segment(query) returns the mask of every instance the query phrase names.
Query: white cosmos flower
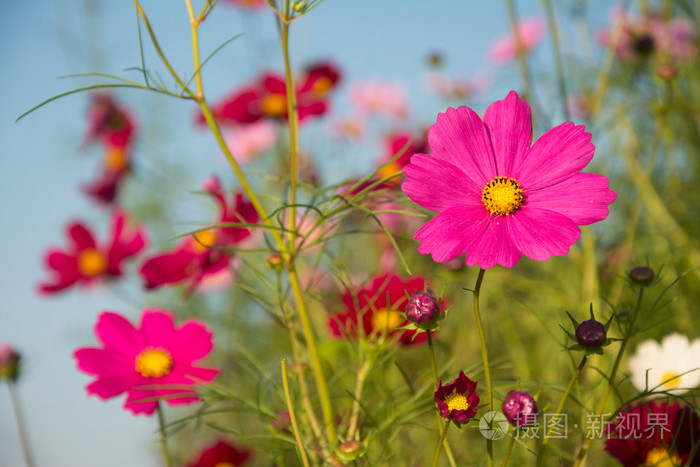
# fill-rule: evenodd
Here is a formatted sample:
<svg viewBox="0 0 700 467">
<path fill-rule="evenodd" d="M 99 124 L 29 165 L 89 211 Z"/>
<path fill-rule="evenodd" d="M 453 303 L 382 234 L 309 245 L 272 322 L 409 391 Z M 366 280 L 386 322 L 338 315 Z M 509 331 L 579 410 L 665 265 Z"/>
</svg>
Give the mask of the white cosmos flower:
<svg viewBox="0 0 700 467">
<path fill-rule="evenodd" d="M 657 391 L 667 391 L 673 394 L 680 394 L 686 392 L 700 384 L 700 338 L 691 341 L 685 336 L 675 332 L 664 337 L 660 344 L 653 339 L 647 340 L 639 344 L 634 355 L 629 359 L 628 364 L 631 374 L 631 383 L 640 391 L 656 388 Z"/>
</svg>

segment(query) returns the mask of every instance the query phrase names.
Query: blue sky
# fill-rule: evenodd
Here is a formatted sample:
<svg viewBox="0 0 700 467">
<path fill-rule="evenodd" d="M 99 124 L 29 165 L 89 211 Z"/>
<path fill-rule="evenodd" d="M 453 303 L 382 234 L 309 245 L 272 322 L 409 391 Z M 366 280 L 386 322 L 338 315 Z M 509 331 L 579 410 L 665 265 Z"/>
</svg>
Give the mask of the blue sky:
<svg viewBox="0 0 700 467">
<path fill-rule="evenodd" d="M 75 95 L 56 101 L 15 124 L 14 119 L 40 101 L 91 80 L 55 79 L 65 74 L 95 71 L 119 74 L 138 80 L 137 73 L 122 71 L 139 64 L 134 8 L 130 2 L 36 0 L 29 2 L 0 2 L 0 102 L 0 140 L 2 144 L 0 179 L 0 263 L 3 267 L 0 295 L 0 342 L 10 342 L 23 352 L 23 373 L 19 389 L 38 466 L 44 467 L 133 466 L 160 466 L 154 432 L 156 419 L 132 416 L 121 409 L 121 398 L 106 402 L 87 396 L 83 388 L 90 379 L 76 370 L 71 354 L 76 347 L 94 344 L 91 328 L 99 311 L 109 309 L 137 317 L 140 305 L 123 299 L 140 294 L 136 279 L 119 285 L 116 291 L 98 288 L 87 291 L 73 290 L 57 297 L 43 298 L 35 294 L 36 283 L 46 276 L 40 260 L 46 247 L 64 245 L 64 226 L 70 219 L 81 218 L 94 225 L 103 225 L 108 217 L 80 194 L 78 186 L 94 176 L 97 148 L 81 152 L 88 95 Z M 332 58 L 345 71 L 345 83 L 377 77 L 406 82 L 416 122 L 432 124 L 441 104 L 427 96 L 421 84 L 427 55 L 435 50 L 446 54 L 448 69 L 467 76 L 487 68 L 485 52 L 492 40 L 509 30 L 504 1 L 446 0 L 431 2 L 415 0 L 328 0 L 294 25 L 292 35 L 292 59 L 298 65 L 320 58 Z M 255 76 L 262 68 L 282 68 L 271 15 L 242 14 L 222 3 L 202 27 L 202 50 L 211 50 L 234 34 L 243 33 L 204 69 L 206 92 L 213 99 Z M 153 134 L 136 151 L 153 151 L 166 159 L 191 158 L 195 183 L 186 190 L 198 189 L 198 181 L 215 171 L 227 173 L 208 134 L 191 129 L 193 106 L 137 91 L 120 92 L 117 97 L 136 112 L 144 133 Z M 169 57 L 177 70 L 191 70 L 188 21 L 183 2 L 144 0 L 143 5 Z M 0 466 L 23 466 L 6 388 L 0 389 Z M 518 86 L 517 68 L 509 67 L 496 71 L 492 88 L 481 99 L 482 108 Z M 522 17 L 543 16 L 539 2 L 518 2 Z M 552 47 L 545 41 L 534 56 L 534 63 L 548 65 Z M 335 110 L 342 112 L 346 104 L 339 99 Z M 604 11 L 596 17 L 601 25 L 606 18 Z M 158 67 L 150 52 L 148 66 Z"/>
</svg>

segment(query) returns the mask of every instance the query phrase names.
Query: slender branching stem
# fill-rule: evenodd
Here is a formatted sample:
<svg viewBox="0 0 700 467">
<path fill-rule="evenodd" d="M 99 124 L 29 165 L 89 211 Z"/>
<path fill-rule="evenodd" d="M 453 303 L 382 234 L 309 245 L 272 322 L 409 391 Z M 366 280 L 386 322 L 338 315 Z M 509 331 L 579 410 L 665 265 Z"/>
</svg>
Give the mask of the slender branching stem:
<svg viewBox="0 0 700 467">
<path fill-rule="evenodd" d="M 280 362 L 282 375 L 284 393 L 288 411 L 296 443 L 304 466 L 309 467 L 309 462 L 299 430 L 292 402 L 288 381 L 286 367 L 286 362 L 284 358 L 281 358 Z"/>
<path fill-rule="evenodd" d="M 16 390 L 16 383 L 11 380 L 8 384 L 8 388 L 15 417 L 18 433 L 23 454 L 26 466 L 31 467 L 35 465 L 30 447 L 25 425 L 23 413 Z"/>
<path fill-rule="evenodd" d="M 484 269 L 480 268 L 475 286 L 473 290 L 473 297 L 474 315 L 480 342 L 485 382 L 486 386 L 487 410 L 493 410 L 493 394 L 490 369 L 484 331 L 481 318 L 479 301 L 480 291 L 485 271 Z M 493 466 L 493 451 L 492 440 L 487 438 L 487 462 L 489 467 Z"/>
<path fill-rule="evenodd" d="M 165 427 L 165 422 L 161 403 L 159 400 L 157 407 L 157 414 L 159 427 L 160 441 L 163 459 L 165 467 L 172 467 L 172 463 L 169 451 L 167 444 L 167 437 Z"/>
<path fill-rule="evenodd" d="M 439 378 L 433 342 L 431 330 L 426 331 L 426 332 L 431 361 L 431 365 L 434 382 L 434 388 L 436 391 L 439 382 Z M 444 440 L 445 451 L 449 462 L 452 467 L 456 467 L 456 463 L 448 439 Z M 441 437 L 444 437 L 444 428 L 442 422 L 442 418 L 438 412 L 436 412 L 437 425 Z"/>
</svg>

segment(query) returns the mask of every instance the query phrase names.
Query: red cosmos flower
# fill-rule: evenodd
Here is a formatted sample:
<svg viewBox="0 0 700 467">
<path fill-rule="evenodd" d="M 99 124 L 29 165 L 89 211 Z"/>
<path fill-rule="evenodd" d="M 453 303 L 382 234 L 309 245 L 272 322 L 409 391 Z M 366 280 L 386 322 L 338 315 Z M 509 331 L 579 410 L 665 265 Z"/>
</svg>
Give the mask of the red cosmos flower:
<svg viewBox="0 0 700 467">
<path fill-rule="evenodd" d="M 126 174 L 130 172 L 131 168 L 129 151 L 129 147 L 117 146 L 107 146 L 105 149 L 105 155 L 103 159 L 103 165 L 97 178 L 88 184 L 82 187 L 83 192 L 99 203 L 108 205 L 113 203 L 117 196 L 121 182 Z"/>
<path fill-rule="evenodd" d="M 126 215 L 121 211 L 115 210 L 112 217 L 111 240 L 101 247 L 97 244 L 91 231 L 82 223 L 77 221 L 68 225 L 67 232 L 72 244 L 67 250 L 49 249 L 45 255 L 45 264 L 54 274 L 53 281 L 41 283 L 38 290 L 42 293 L 52 293 L 61 291 L 77 283 L 88 284 L 100 277 L 117 277 L 122 275 L 121 265 L 125 259 L 136 254 L 142 250 L 146 244 L 146 234 L 140 227 L 130 232 L 125 230 Z"/>
<path fill-rule="evenodd" d="M 464 423 L 468 423 L 477 413 L 480 399 L 476 392 L 477 383 L 470 380 L 461 370 L 459 376 L 451 382 L 443 386 L 440 380 L 438 386 L 434 394 L 434 400 L 437 404 L 441 416 L 456 423 L 458 426 Z"/>
<path fill-rule="evenodd" d="M 396 160 L 380 170 L 378 174 L 380 179 L 401 171 L 403 167 L 409 163 L 412 156 L 417 153 L 423 153 L 428 151 L 427 143 L 424 138 L 415 136 L 408 131 L 403 131 L 390 134 L 386 139 L 385 148 L 385 152 L 379 162 L 380 165 L 384 165 L 398 154 L 402 154 Z M 399 188 L 399 184 L 401 175 L 400 174 L 388 181 L 387 185 L 392 188 Z"/>
<path fill-rule="evenodd" d="M 201 452 L 197 461 L 193 463 L 188 464 L 188 467 L 238 467 L 242 466 L 247 462 L 251 455 L 250 451 L 245 449 L 237 448 L 232 444 L 224 440 L 220 440 Z"/>
<path fill-rule="evenodd" d="M 220 370 L 197 366 L 196 362 L 207 356 L 212 348 L 212 333 L 200 322 L 193 320 L 186 321 L 176 328 L 172 312 L 158 309 L 145 309 L 142 314 L 140 326 L 136 327 L 118 313 L 106 312 L 100 314 L 94 330 L 102 346 L 78 348 L 73 355 L 80 370 L 88 374 L 95 375 L 96 379 L 86 387 L 87 393 L 105 400 L 127 392 L 127 397 L 123 407 L 135 414 L 152 414 L 158 407 L 158 398 L 166 398 L 166 402 L 172 406 L 187 404 L 200 400 L 191 386 L 204 382 L 212 382 Z"/>
<path fill-rule="evenodd" d="M 230 256 L 219 248 L 233 247 L 251 235 L 250 230 L 244 227 L 214 227 L 184 238 L 174 250 L 156 255 L 145 261 L 139 271 L 145 282 L 146 289 L 151 289 L 164 285 L 190 281 L 187 293 L 191 293 L 205 277 L 224 271 L 229 266 Z M 218 178 L 214 177 L 204 183 L 204 187 L 219 204 L 220 212 L 217 222 L 221 224 L 257 223 L 259 217 L 252 204 L 240 193 L 234 193 L 230 204 L 225 198 Z"/>
<path fill-rule="evenodd" d="M 218 103 L 212 106 L 212 113 L 215 119 L 222 123 L 237 124 L 248 124 L 253 123 L 263 118 L 282 119 L 287 119 L 286 83 L 283 75 L 272 72 L 267 72 L 254 82 L 238 89 Z M 298 113 L 300 122 L 314 116 L 319 116 L 327 112 L 328 106 L 326 101 L 328 93 L 335 87 L 340 77 L 339 70 L 329 63 L 325 62 L 313 65 L 306 69 L 296 91 Z M 204 123 L 203 118 L 200 114 L 199 122 Z"/>
<path fill-rule="evenodd" d="M 404 315 L 409 296 L 415 291 L 423 291 L 426 281 L 421 277 L 405 280 L 394 274 L 390 273 L 373 279 L 369 286 L 358 291 L 354 300 L 352 295 L 348 292 L 344 293 L 342 299 L 347 311 L 343 313 L 338 313 L 331 317 L 328 323 L 332 335 L 338 338 L 349 337 L 356 338 L 358 334 L 358 315 L 362 318 L 362 334 L 371 339 L 378 339 L 385 335 L 398 338 L 398 342 L 402 345 L 410 345 L 424 342 L 428 339 L 423 332 L 418 335 L 416 330 L 394 330 L 398 328 L 409 324 Z"/>
<path fill-rule="evenodd" d="M 605 433 L 608 437 L 605 444 L 606 451 L 616 458 L 626 467 L 680 465 L 700 465 L 700 449 L 696 449 L 700 441 L 700 418 L 690 406 L 681 407 L 677 402 L 670 405 L 666 402 L 658 403 L 652 401 L 646 403 L 628 407 L 619 413 L 616 419 L 606 424 Z M 694 449 L 694 457 L 688 462 Z"/>
<path fill-rule="evenodd" d="M 98 92 L 92 95 L 92 101 L 88 116 L 88 126 L 84 144 L 90 143 L 97 139 L 101 140 L 103 144 L 109 147 L 128 147 L 131 141 L 135 130 L 134 121 L 127 111 L 117 104 L 110 94 L 103 92 Z"/>
</svg>

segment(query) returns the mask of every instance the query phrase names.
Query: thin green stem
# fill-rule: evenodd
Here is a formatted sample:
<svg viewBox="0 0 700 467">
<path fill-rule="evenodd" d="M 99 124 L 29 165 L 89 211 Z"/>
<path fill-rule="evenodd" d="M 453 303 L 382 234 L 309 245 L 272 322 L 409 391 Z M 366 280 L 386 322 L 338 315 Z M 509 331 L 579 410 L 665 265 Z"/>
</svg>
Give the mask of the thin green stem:
<svg viewBox="0 0 700 467">
<path fill-rule="evenodd" d="M 488 355 L 480 312 L 480 308 L 479 301 L 480 291 L 485 271 L 484 269 L 480 268 L 475 286 L 473 290 L 473 297 L 474 315 L 480 342 L 485 381 L 486 385 L 487 407 L 487 411 L 493 410 L 493 396 L 490 367 Z M 489 467 L 493 466 L 493 452 L 492 439 L 486 439 L 487 447 L 487 462 Z"/>
<path fill-rule="evenodd" d="M 550 31 L 552 45 L 554 50 L 555 68 L 557 79 L 557 83 L 564 114 L 566 120 L 570 120 L 569 109 L 567 103 L 567 95 L 563 64 L 561 54 L 556 18 L 550 0 L 542 0 L 543 5 L 545 10 L 548 22 L 548 26 Z"/>
<path fill-rule="evenodd" d="M 528 69 L 527 64 L 526 50 L 523 39 L 521 36 L 518 24 L 517 14 L 514 0 L 508 0 L 507 3 L 509 17 L 512 33 L 516 43 L 516 53 L 523 81 L 525 93 L 525 100 L 531 102 L 533 96 L 532 95 Z"/>
<path fill-rule="evenodd" d="M 445 440 L 447 432 L 450 426 L 451 422 L 450 420 L 447 420 L 441 432 L 441 436 L 436 449 L 432 466 L 437 467 L 440 455 L 442 450 L 442 446 Z"/>
<path fill-rule="evenodd" d="M 601 414 L 604 409 L 608 399 L 612 391 L 615 378 L 624 354 L 626 347 L 634 333 L 634 327 L 636 319 L 640 309 L 643 296 L 644 288 L 640 288 L 636 305 L 632 315 L 624 333 L 622 342 L 610 375 L 607 379 L 606 389 L 596 409 L 596 414 Z M 584 460 L 593 438 L 585 438 L 581 448 L 574 463 L 574 467 L 578 467 Z"/>
<path fill-rule="evenodd" d="M 311 367 L 314 374 L 325 422 L 327 438 L 331 447 L 335 444 L 337 437 L 332 405 L 329 393 L 317 347 L 315 337 L 303 297 L 303 293 L 294 264 L 291 262 L 286 265 L 290 283 L 297 307 L 311 363 Z"/>
<path fill-rule="evenodd" d="M 579 377 L 581 372 L 588 358 L 584 355 L 583 359 L 569 381 L 569 382 L 565 390 L 553 415 L 553 419 L 555 419 L 560 415 L 567 400 L 575 384 Z M 537 460 L 537 466 L 542 465 L 547 444 L 550 438 L 549 437 L 555 425 L 551 424 L 546 430 L 543 441 L 538 451 Z"/>
<path fill-rule="evenodd" d="M 300 434 L 292 402 L 288 381 L 286 367 L 286 362 L 284 358 L 280 359 L 283 384 L 283 388 L 288 411 L 293 431 L 300 455 L 304 466 L 309 467 L 309 461 Z"/>
<path fill-rule="evenodd" d="M 511 453 L 513 449 L 515 442 L 516 438 L 514 434 L 511 434 L 511 435 L 508 446 L 501 465 L 502 467 L 506 467 Z"/>
<path fill-rule="evenodd" d="M 172 463 L 169 451 L 167 445 L 167 439 L 165 427 L 165 422 L 161 403 L 159 400 L 157 407 L 157 412 L 159 428 L 161 449 L 165 467 L 172 467 Z"/>
<path fill-rule="evenodd" d="M 15 417 L 18 433 L 23 454 L 26 466 L 31 467 L 35 465 L 29 443 L 24 420 L 23 412 L 20 405 L 19 398 L 15 390 L 15 383 L 11 381 L 8 384 L 8 388 Z"/>
<path fill-rule="evenodd" d="M 360 402 L 366 378 L 373 366 L 374 358 L 369 355 L 363 362 L 358 370 L 354 395 L 354 400 L 351 412 L 351 419 L 348 430 L 346 440 L 350 440 L 354 439 L 358 425 L 360 410 Z"/>
<path fill-rule="evenodd" d="M 437 390 L 439 379 L 435 354 L 431 330 L 426 331 L 426 332 L 431 361 L 431 365 L 434 382 L 434 389 Z M 447 457 L 449 462 L 452 467 L 456 467 L 456 463 L 448 440 L 445 438 L 444 444 Z M 437 424 L 441 436 L 444 436 L 443 429 L 442 418 L 438 412 L 436 412 Z"/>
</svg>

